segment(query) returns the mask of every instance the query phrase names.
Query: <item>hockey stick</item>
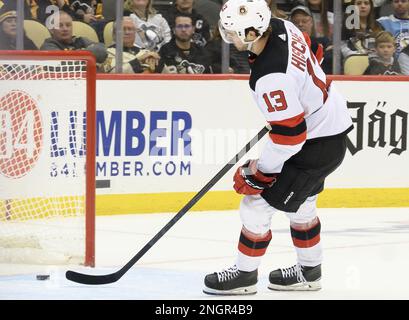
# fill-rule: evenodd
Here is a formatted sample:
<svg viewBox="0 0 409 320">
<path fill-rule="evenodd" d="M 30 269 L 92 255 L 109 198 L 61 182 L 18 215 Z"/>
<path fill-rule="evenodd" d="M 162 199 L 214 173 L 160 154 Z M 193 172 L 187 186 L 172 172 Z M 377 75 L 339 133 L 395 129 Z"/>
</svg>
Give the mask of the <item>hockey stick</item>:
<svg viewBox="0 0 409 320">
<path fill-rule="evenodd" d="M 191 199 L 167 224 L 125 265 L 119 270 L 113 273 L 105 275 L 94 275 L 84 274 L 73 271 L 66 271 L 66 278 L 74 282 L 91 285 L 109 284 L 117 281 L 143 256 L 168 230 L 202 198 L 226 173 L 271 129 L 268 125 L 261 129 L 259 133 L 250 141 L 246 145 L 241 151 L 237 154 Z"/>
</svg>

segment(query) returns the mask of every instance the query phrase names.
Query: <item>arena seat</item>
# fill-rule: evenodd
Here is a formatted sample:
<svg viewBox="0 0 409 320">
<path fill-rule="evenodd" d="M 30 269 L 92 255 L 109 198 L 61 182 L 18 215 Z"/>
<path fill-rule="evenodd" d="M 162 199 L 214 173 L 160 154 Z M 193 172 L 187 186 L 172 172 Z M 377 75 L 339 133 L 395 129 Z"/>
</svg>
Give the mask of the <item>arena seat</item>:
<svg viewBox="0 0 409 320">
<path fill-rule="evenodd" d="M 104 28 L 103 35 L 105 46 L 108 47 L 114 44 L 113 37 L 113 26 L 114 22 L 111 21 L 106 24 Z"/>
<path fill-rule="evenodd" d="M 348 57 L 347 58 L 344 63 L 344 74 L 347 75 L 362 75 L 365 71 L 369 65 L 369 62 L 368 55 L 352 55 Z"/>
<path fill-rule="evenodd" d="M 24 26 L 25 32 L 28 38 L 32 40 L 38 49 L 41 47 L 45 40 L 46 39 L 51 37 L 51 35 L 49 31 L 44 25 L 37 21 L 31 20 L 24 20 Z"/>
<path fill-rule="evenodd" d="M 89 25 L 83 22 L 77 21 L 73 21 L 73 35 L 87 38 L 92 41 L 95 42 L 99 42 L 98 36 L 95 30 Z"/>
</svg>

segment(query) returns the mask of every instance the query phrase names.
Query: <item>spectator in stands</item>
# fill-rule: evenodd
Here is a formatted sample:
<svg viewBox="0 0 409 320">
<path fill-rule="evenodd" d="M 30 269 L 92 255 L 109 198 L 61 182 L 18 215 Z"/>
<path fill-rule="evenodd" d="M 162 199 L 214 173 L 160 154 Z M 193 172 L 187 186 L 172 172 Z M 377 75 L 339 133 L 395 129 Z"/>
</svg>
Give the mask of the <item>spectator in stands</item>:
<svg viewBox="0 0 409 320">
<path fill-rule="evenodd" d="M 152 51 L 159 51 L 162 46 L 171 40 L 171 30 L 165 18 L 154 9 L 152 5 L 152 0 L 126 0 L 125 5 L 125 12 L 127 12 L 133 20 L 137 29 L 136 40 L 135 44 L 140 48 Z"/>
<path fill-rule="evenodd" d="M 398 56 L 403 49 L 409 44 L 409 0 L 392 0 L 393 14 L 387 17 L 382 17 L 378 19 L 378 21 L 386 31 L 390 32 L 394 36 L 396 44 L 396 56 Z"/>
<path fill-rule="evenodd" d="M 328 10 L 328 1 L 324 0 L 307 0 L 305 6 L 309 8 L 313 18 L 314 24 L 312 38 L 316 40 L 320 44 L 323 46 L 325 52 L 324 53 L 325 58 L 321 65 L 323 69 L 326 74 L 332 74 L 333 54 L 332 34 L 333 28 L 333 24 L 334 20 L 333 13 Z"/>
<path fill-rule="evenodd" d="M 96 58 L 97 63 L 100 64 L 104 62 L 107 57 L 107 52 L 105 46 L 101 43 L 95 43 L 88 39 L 84 37 L 77 37 L 73 36 L 73 20 L 71 16 L 64 11 L 59 11 L 59 26 L 50 30 L 52 37 L 45 40 L 44 44 L 41 46 L 41 50 L 87 50 L 93 53 Z"/>
<path fill-rule="evenodd" d="M 123 73 L 154 73 L 159 63 L 159 57 L 158 53 L 139 48 L 135 46 L 136 30 L 136 26 L 135 26 L 132 18 L 128 17 L 124 17 L 123 20 L 123 66 L 122 64 Z M 114 44 L 108 48 L 108 56 L 103 66 L 104 72 L 111 73 L 115 73 L 115 63 L 116 49 Z M 113 31 L 113 37 L 115 40 L 116 28 L 116 24 L 114 24 Z"/>
<path fill-rule="evenodd" d="M 74 19 L 80 21 L 84 22 L 90 25 L 97 33 L 100 42 L 103 42 L 103 34 L 104 28 L 108 21 L 105 20 L 102 14 L 102 0 L 70 0 L 70 7 L 74 13 Z"/>
<path fill-rule="evenodd" d="M 369 65 L 364 74 L 367 75 L 398 75 L 401 73 L 398 61 L 394 57 L 396 49 L 395 41 L 394 37 L 390 33 L 386 31 L 381 31 L 377 36 L 375 40 L 375 47 L 377 56 L 371 60 Z"/>
<path fill-rule="evenodd" d="M 16 0 L 0 0 L 0 10 L 9 11 L 16 11 L 17 9 L 17 4 Z M 25 0 L 24 3 L 24 17 L 25 19 L 29 19 L 36 18 L 32 16 L 31 9 L 31 1 L 33 0 Z"/>
<path fill-rule="evenodd" d="M 294 23 L 301 31 L 306 33 L 311 37 L 309 38 L 314 37 L 315 33 L 314 24 L 314 22 L 311 11 L 306 7 L 301 5 L 293 8 L 290 13 L 290 21 Z"/>
<path fill-rule="evenodd" d="M 323 68 L 331 70 L 332 66 L 332 47 L 331 43 L 328 38 L 319 38 L 320 42 L 315 36 L 315 32 L 314 23 L 311 11 L 305 6 L 300 5 L 293 8 L 290 13 L 290 21 L 294 23 L 301 31 L 309 36 L 310 40 L 310 46 L 315 55 L 322 64 Z M 326 70 L 327 72 L 331 71 Z"/>
<path fill-rule="evenodd" d="M 398 61 L 401 71 L 401 73 L 405 75 L 409 75 L 409 46 L 406 46 L 408 47 L 404 48 L 399 56 Z"/>
<path fill-rule="evenodd" d="M 341 51 L 344 59 L 345 59 L 351 55 L 361 54 L 366 55 L 371 59 L 376 56 L 375 43 L 375 36 L 382 30 L 382 26 L 375 20 L 375 9 L 373 0 L 354 0 L 349 3 L 355 5 L 359 12 L 359 28 L 356 29 L 350 16 L 346 16 L 343 26 Z"/>
<path fill-rule="evenodd" d="M 194 0 L 175 0 L 175 5 L 170 9 L 166 12 L 165 17 L 169 24 L 172 29 L 174 29 L 175 17 L 180 14 L 189 15 L 192 19 L 195 31 L 193 35 L 192 40 L 197 46 L 204 47 L 211 38 L 210 30 L 210 26 L 207 20 L 194 9 L 193 8 Z"/>
<path fill-rule="evenodd" d="M 314 25 L 312 14 L 310 10 L 304 6 L 300 5 L 293 8 L 290 13 L 290 19 L 303 33 L 308 35 L 310 39 L 310 46 L 315 55 L 320 62 L 324 57 L 324 52 L 331 54 L 331 50 L 325 51 L 323 45 L 319 43 L 314 35 L 315 34 Z M 325 58 L 329 59 L 332 57 L 327 57 Z M 329 45 L 329 42 L 326 44 Z"/>
<path fill-rule="evenodd" d="M 166 71 L 162 72 L 175 73 L 183 73 L 194 74 L 211 73 L 210 64 L 210 58 L 204 48 L 201 47 L 192 41 L 195 30 L 192 18 L 190 15 L 179 15 L 175 17 L 174 30 L 173 28 L 174 37 L 171 41 L 163 46 L 159 52 Z"/>
<path fill-rule="evenodd" d="M 390 0 L 372 0 L 372 3 L 374 14 L 375 19 L 378 19 L 380 16 L 381 9 L 385 4 L 390 2 Z M 343 0 L 344 8 L 344 9 L 350 5 L 353 5 L 354 0 Z M 331 8 L 330 9 L 331 11 Z M 344 11 L 345 13 L 345 10 Z"/>
<path fill-rule="evenodd" d="M 13 11 L 7 11 L 9 7 L 2 7 L 6 9 L 0 10 L 0 50 L 16 50 L 17 26 L 17 15 L 16 11 L 12 10 Z M 37 50 L 37 48 L 31 39 L 29 39 L 24 33 L 23 44 L 25 50 Z"/>
<path fill-rule="evenodd" d="M 307 6 L 310 10 L 313 16 L 314 23 L 315 35 L 318 38 L 326 38 L 331 39 L 333 31 L 334 16 L 333 13 L 328 10 L 328 1 L 322 0 L 307 0 Z"/>
</svg>

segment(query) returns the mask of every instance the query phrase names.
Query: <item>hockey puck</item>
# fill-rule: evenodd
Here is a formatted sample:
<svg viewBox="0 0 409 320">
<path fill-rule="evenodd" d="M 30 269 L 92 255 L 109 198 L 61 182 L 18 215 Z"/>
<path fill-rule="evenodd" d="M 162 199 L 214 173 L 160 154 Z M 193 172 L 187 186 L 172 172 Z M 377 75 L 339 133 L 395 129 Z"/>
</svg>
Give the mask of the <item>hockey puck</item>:
<svg viewBox="0 0 409 320">
<path fill-rule="evenodd" d="M 50 275 L 37 275 L 36 278 L 38 280 L 48 280 L 50 279 Z"/>
</svg>

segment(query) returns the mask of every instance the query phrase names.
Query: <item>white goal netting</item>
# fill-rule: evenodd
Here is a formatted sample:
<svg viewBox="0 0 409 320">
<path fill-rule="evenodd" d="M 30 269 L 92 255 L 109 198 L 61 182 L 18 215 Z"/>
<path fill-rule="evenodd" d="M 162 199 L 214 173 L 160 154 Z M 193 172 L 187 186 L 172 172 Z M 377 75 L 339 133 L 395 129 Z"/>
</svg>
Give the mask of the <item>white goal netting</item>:
<svg viewBox="0 0 409 320">
<path fill-rule="evenodd" d="M 86 224 L 86 157 L 87 143 L 86 136 L 87 102 L 87 64 L 86 60 L 57 59 L 53 58 L 48 61 L 46 55 L 40 59 L 7 59 L 0 55 L 0 262 L 49 264 L 72 263 L 84 263 L 86 259 L 86 245 L 87 233 L 93 232 Z"/>
</svg>

